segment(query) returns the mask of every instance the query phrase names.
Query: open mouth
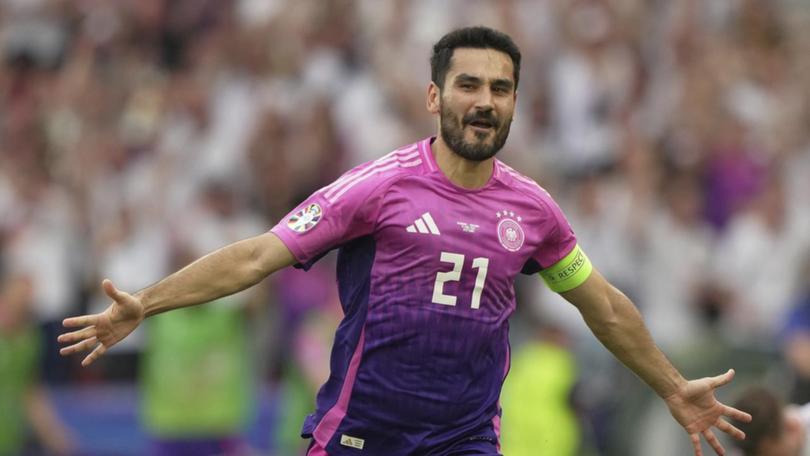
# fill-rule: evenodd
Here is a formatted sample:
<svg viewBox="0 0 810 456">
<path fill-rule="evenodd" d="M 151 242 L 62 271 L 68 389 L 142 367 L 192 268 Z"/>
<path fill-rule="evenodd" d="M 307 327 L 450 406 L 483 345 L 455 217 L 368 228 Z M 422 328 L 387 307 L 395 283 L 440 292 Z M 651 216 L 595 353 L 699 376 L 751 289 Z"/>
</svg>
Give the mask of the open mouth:
<svg viewBox="0 0 810 456">
<path fill-rule="evenodd" d="M 468 125 L 472 127 L 476 130 L 486 131 L 490 129 L 494 128 L 494 124 L 488 121 L 482 120 L 474 120 L 476 121 L 469 122 Z"/>
</svg>

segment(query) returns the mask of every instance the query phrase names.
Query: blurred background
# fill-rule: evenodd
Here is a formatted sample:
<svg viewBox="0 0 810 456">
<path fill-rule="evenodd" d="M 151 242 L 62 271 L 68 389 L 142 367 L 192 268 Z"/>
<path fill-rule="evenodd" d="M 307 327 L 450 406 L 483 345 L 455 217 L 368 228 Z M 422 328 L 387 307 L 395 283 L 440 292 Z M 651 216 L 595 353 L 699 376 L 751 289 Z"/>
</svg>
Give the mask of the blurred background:
<svg viewBox="0 0 810 456">
<path fill-rule="evenodd" d="M 717 375 L 734 366 L 739 376 L 720 396 L 729 401 L 741 386 L 760 382 L 796 404 L 810 401 L 810 87 L 810 3 L 802 0 L 171 0 L 1 0 L 0 15 L 0 454 L 140 455 L 155 454 L 300 455 L 305 442 L 297 436 L 303 417 L 312 410 L 316 388 L 327 376 L 331 338 L 340 315 L 331 256 L 308 273 L 286 269 L 253 289 L 208 305 L 156 317 L 91 368 L 79 368 L 80 357 L 60 358 L 56 341 L 64 316 L 100 311 L 108 305 L 98 286 L 106 276 L 123 290 L 137 291 L 213 248 L 268 230 L 301 200 L 349 168 L 436 132 L 436 121 L 424 110 L 431 45 L 454 27 L 482 24 L 509 32 L 524 53 L 516 119 L 501 159 L 540 182 L 560 203 L 594 264 L 637 303 L 659 345 L 687 376 Z M 689 455 L 689 440 L 650 391 L 597 344 L 575 310 L 531 276 L 518 280 L 518 312 L 512 320 L 513 366 L 503 391 L 503 450 L 506 455 Z"/>
</svg>

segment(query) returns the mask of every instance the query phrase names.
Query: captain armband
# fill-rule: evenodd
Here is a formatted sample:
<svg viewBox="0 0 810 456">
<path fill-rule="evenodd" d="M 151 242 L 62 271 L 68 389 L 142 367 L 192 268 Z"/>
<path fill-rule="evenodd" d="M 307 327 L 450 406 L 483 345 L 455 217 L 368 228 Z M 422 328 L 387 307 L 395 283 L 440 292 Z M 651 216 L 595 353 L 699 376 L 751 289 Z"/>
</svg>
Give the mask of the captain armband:
<svg viewBox="0 0 810 456">
<path fill-rule="evenodd" d="M 540 275 L 550 289 L 555 292 L 560 293 L 572 290 L 582 284 L 591 274 L 593 267 L 590 261 L 578 244 L 577 244 L 571 252 L 555 264 L 539 272 Z"/>
</svg>

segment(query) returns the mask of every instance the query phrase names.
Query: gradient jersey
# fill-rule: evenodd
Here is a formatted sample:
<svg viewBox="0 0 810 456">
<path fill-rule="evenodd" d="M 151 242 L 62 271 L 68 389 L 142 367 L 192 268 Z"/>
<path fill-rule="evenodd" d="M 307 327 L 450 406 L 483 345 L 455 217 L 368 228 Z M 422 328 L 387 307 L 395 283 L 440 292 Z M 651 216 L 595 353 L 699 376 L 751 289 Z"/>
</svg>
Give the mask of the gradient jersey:
<svg viewBox="0 0 810 456">
<path fill-rule="evenodd" d="M 377 160 L 358 166 L 310 197 L 272 229 L 305 269 L 332 248 L 339 248 L 337 272 L 339 293 L 345 316 L 337 329 L 331 357 L 331 375 L 318 394 L 316 412 L 306 419 L 301 435 L 314 438 L 330 455 L 370 455 L 443 454 L 464 440 L 487 439 L 497 442 L 500 413 L 498 399 L 509 366 L 508 319 L 515 309 L 514 280 L 519 272 L 534 273 L 556 264 L 574 250 L 577 240 L 555 201 L 539 185 L 496 160 L 493 175 L 484 187 L 474 190 L 463 189 L 450 182 L 436 165 L 429 138 L 397 150 Z"/>
</svg>

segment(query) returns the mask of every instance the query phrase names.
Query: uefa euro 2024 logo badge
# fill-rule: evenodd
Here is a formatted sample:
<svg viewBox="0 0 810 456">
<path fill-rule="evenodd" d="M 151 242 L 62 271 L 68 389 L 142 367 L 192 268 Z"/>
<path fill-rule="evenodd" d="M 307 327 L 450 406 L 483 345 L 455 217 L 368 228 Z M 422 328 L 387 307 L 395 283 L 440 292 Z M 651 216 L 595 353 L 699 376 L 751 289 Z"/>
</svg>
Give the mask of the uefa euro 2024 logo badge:
<svg viewBox="0 0 810 456">
<path fill-rule="evenodd" d="M 514 252 L 518 251 L 523 245 L 525 238 L 524 232 L 518 222 L 522 220 L 521 216 L 516 216 L 514 212 L 510 211 L 500 211 L 496 214 L 500 221 L 497 226 L 498 237 L 502 246 L 509 251 Z"/>
<path fill-rule="evenodd" d="M 302 233 L 307 231 L 314 227 L 319 222 L 322 217 L 322 209 L 317 203 L 313 203 L 300 210 L 290 217 L 287 223 L 288 227 L 295 232 Z"/>
</svg>

